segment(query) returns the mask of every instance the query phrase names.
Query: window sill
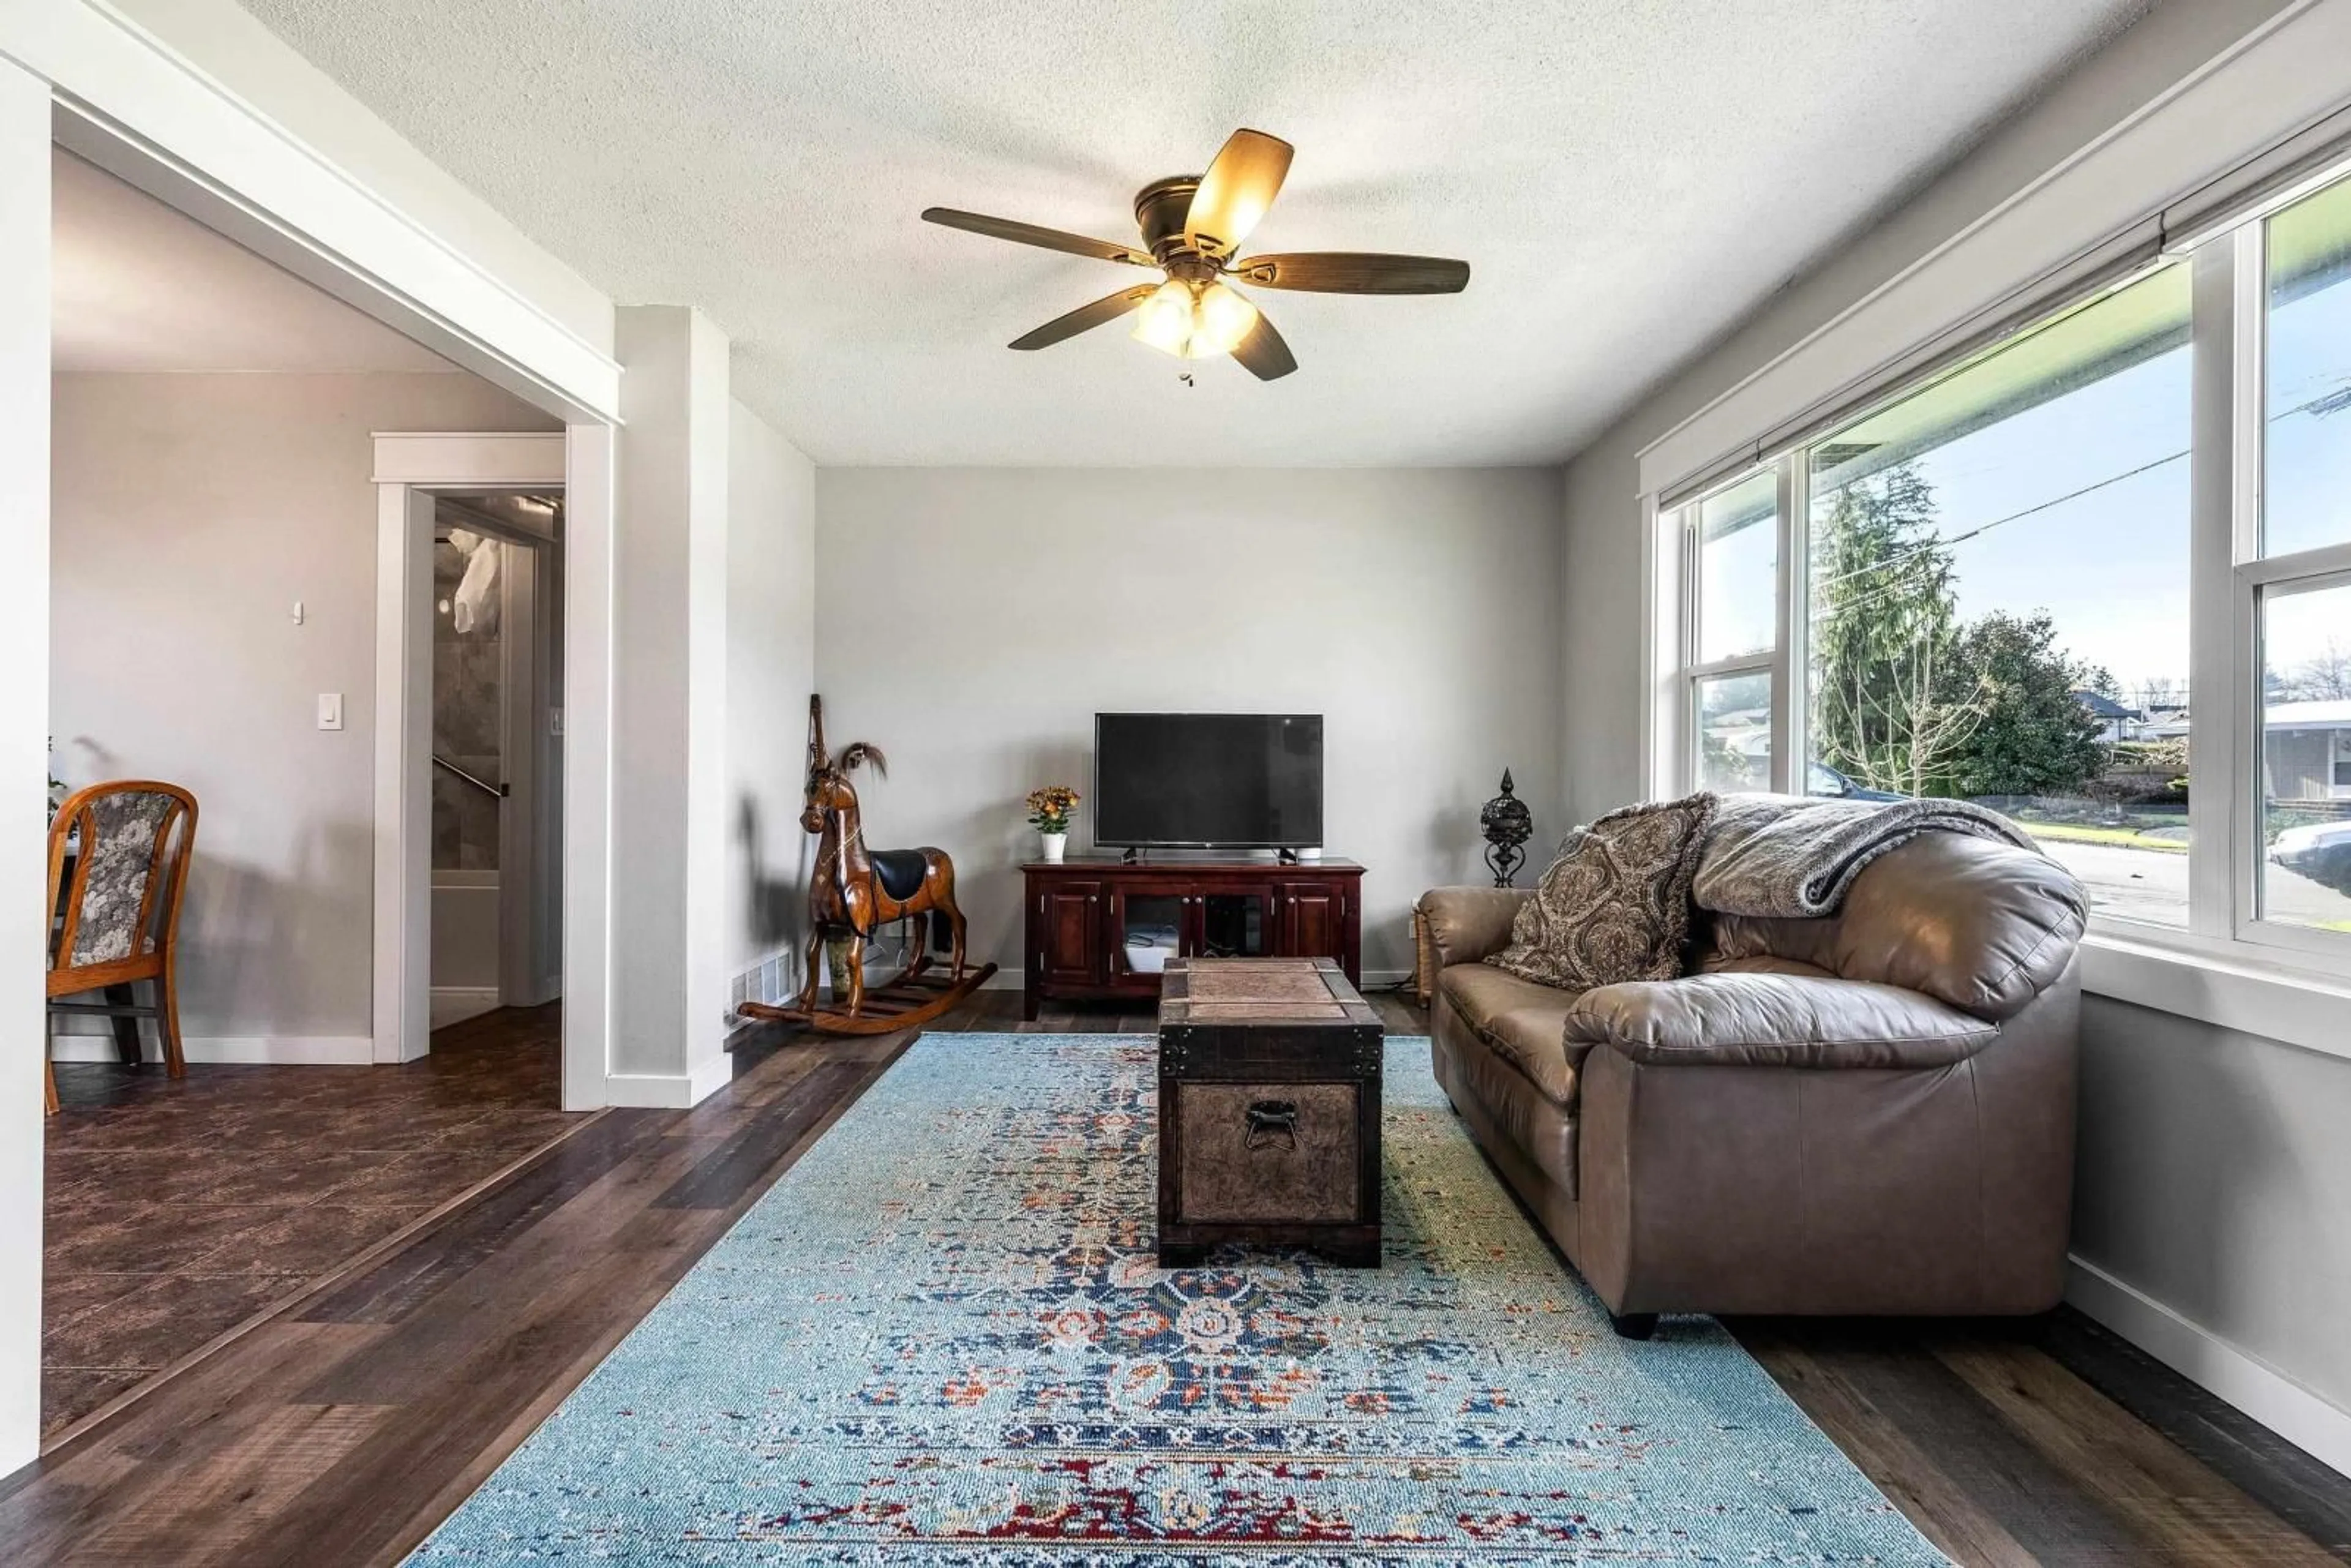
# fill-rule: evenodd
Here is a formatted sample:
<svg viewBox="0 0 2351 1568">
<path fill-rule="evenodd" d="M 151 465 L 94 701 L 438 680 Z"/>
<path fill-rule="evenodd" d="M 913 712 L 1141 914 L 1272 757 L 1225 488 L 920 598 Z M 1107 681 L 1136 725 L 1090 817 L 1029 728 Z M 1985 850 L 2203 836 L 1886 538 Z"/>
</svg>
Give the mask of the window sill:
<svg viewBox="0 0 2351 1568">
<path fill-rule="evenodd" d="M 2086 992 L 2297 1046 L 2319 1053 L 2351 1060 L 2351 980 L 2239 956 L 2220 954 L 2093 930 L 2083 943 L 2083 985 Z"/>
</svg>

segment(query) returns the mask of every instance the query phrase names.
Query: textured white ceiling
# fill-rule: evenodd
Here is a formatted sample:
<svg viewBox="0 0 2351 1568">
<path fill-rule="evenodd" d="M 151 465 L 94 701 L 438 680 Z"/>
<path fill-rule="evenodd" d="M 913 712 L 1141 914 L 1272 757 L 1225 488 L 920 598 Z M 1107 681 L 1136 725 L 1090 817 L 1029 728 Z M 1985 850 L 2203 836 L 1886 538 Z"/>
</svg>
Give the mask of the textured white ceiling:
<svg viewBox="0 0 2351 1568">
<path fill-rule="evenodd" d="M 737 392 L 821 464 L 1476 464 L 1559 461 L 1666 372 L 2146 7 L 2143 0 L 1562 0 L 1533 3 L 913 0 L 245 0 L 258 16 L 553 252 L 622 301 L 697 304 L 734 337 Z M 1199 171 L 1230 129 L 1247 123 L 1297 144 L 1290 183 L 1250 249 L 1386 249 L 1464 256 L 1475 274 L 1459 298 L 1366 298 L 1257 292 L 1303 367 L 1273 384 L 1217 361 L 1185 387 L 1176 363 L 1108 327 L 1035 354 L 1002 347 L 1024 330 L 1144 275 L 920 224 L 936 203 L 1130 242 L 1132 193 L 1155 176 Z"/>
<path fill-rule="evenodd" d="M 52 364 L 60 371 L 455 371 L 455 367 L 423 347 L 90 164 L 58 151 L 52 155 L 54 244 L 52 312 Z"/>
</svg>

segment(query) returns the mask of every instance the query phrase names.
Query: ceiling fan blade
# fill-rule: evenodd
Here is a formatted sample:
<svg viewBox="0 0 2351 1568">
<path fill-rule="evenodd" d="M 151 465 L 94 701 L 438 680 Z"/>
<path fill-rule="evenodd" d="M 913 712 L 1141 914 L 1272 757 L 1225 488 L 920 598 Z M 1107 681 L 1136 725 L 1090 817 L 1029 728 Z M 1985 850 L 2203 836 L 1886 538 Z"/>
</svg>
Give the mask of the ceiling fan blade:
<svg viewBox="0 0 2351 1568">
<path fill-rule="evenodd" d="M 1145 267 L 1157 266 L 1151 256 L 1129 246 L 1010 220 L 943 207 L 930 207 L 922 213 L 923 221 L 1005 240 L 1094 258 Z"/>
<path fill-rule="evenodd" d="M 1270 381 L 1290 373 L 1298 368 L 1296 361 L 1285 341 L 1260 310 L 1251 329 L 1232 350 L 1232 357 L 1262 381 Z"/>
<path fill-rule="evenodd" d="M 1282 185 L 1295 152 L 1290 143 L 1262 132 L 1241 128 L 1230 136 L 1203 177 L 1189 206 L 1185 226 L 1186 242 L 1212 259 L 1232 256 L 1270 207 Z"/>
<path fill-rule="evenodd" d="M 1161 286 L 1145 284 L 1122 290 L 1077 308 L 1038 328 L 1012 341 L 1008 346 L 1013 350 L 1032 350 L 1051 345 L 1113 320 L 1131 311 Z"/>
<path fill-rule="evenodd" d="M 1460 292 L 1467 286 L 1470 269 L 1467 262 L 1445 258 L 1372 253 L 1322 252 L 1251 256 L 1233 265 L 1228 275 L 1237 280 L 1265 287 L 1351 294 L 1431 294 Z"/>
</svg>

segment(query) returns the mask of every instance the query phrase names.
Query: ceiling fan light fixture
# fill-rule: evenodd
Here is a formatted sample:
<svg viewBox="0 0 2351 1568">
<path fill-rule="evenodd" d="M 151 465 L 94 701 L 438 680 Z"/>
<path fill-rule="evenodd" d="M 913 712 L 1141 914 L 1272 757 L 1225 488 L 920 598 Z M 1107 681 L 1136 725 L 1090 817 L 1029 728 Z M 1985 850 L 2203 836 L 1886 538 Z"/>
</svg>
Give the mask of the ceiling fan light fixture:
<svg viewBox="0 0 2351 1568">
<path fill-rule="evenodd" d="M 1013 350 L 1034 350 L 1060 343 L 1133 313 L 1132 337 L 1165 353 L 1186 360 L 1228 355 L 1260 381 L 1275 381 L 1298 370 L 1298 362 L 1280 334 L 1255 304 L 1222 281 L 1226 277 L 1258 287 L 1346 295 L 1458 294 L 1469 282 L 1469 264 L 1455 259 L 1376 252 L 1304 252 L 1240 257 L 1238 249 L 1281 191 L 1295 152 L 1290 142 L 1246 127 L 1232 132 L 1204 173 L 1157 179 L 1136 193 L 1134 208 L 1140 245 L 1125 245 L 954 208 L 925 208 L 923 221 L 1021 245 L 1160 271 L 1164 282 L 1137 283 L 1065 313 L 1010 341 Z"/>
<path fill-rule="evenodd" d="M 1148 296 L 1137 308 L 1133 338 L 1173 356 L 1186 359 L 1210 358 L 1230 353 L 1254 329 L 1259 313 L 1251 302 L 1221 283 L 1198 284 L 1173 278 Z"/>
<path fill-rule="evenodd" d="M 1202 290 L 1196 302 L 1190 352 L 1196 357 L 1228 354 L 1248 336 L 1258 321 L 1259 312 L 1251 302 L 1222 283 L 1211 283 Z"/>
<path fill-rule="evenodd" d="M 1138 308 L 1132 335 L 1135 340 L 1176 357 L 1188 357 L 1196 304 L 1191 288 L 1181 281 L 1172 278 L 1147 297 Z"/>
</svg>

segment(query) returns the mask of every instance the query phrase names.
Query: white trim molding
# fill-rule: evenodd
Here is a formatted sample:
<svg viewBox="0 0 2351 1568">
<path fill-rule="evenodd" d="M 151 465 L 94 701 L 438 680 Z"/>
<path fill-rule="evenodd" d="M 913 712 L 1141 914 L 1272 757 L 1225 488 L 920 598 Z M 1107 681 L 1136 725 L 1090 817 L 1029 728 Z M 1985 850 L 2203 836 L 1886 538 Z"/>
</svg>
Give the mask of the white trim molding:
<svg viewBox="0 0 2351 1568">
<path fill-rule="evenodd" d="M 498 987 L 456 987 L 436 986 L 430 988 L 430 1019 L 432 1028 L 437 1030 L 496 1010 L 501 1006 L 501 992 Z"/>
<path fill-rule="evenodd" d="M 430 1050 L 431 800 L 434 498 L 429 492 L 397 484 L 379 485 L 375 684 L 372 1025 L 376 1061 L 390 1064 L 416 1060 Z"/>
<path fill-rule="evenodd" d="M 607 423 L 572 424 L 568 434 L 565 502 L 562 788 L 561 860 L 562 873 L 563 1109 L 582 1112 L 622 1102 L 610 1098 L 612 966 L 611 946 L 614 575 L 612 567 L 616 497 L 616 431 Z"/>
<path fill-rule="evenodd" d="M 2351 1016 L 2351 984 L 2315 974 L 2261 964 L 2239 954 L 2200 951 L 2189 938 L 2168 941 L 2137 940 L 2095 929 L 2082 944 L 2083 986 L 2085 992 L 2343 1059 L 2351 1059 L 2351 1036 L 2343 1020 Z"/>
<path fill-rule="evenodd" d="M 2351 1477 L 2351 1416 L 2274 1367 L 2079 1256 L 2072 1256 L 2065 1300 L 2078 1310 L 2331 1468 Z"/>
<path fill-rule="evenodd" d="M 182 1047 L 186 1061 L 201 1064 L 301 1065 L 368 1065 L 374 1061 L 374 1040 L 367 1035 L 319 1036 L 183 1037 Z M 52 1059 L 63 1062 L 114 1062 L 120 1059 L 110 1037 L 93 1033 L 57 1034 L 53 1041 Z M 150 1042 L 142 1046 L 142 1061 L 162 1061 L 161 1049 Z"/>
<path fill-rule="evenodd" d="M 620 371 L 604 344 L 592 342 L 505 277 L 495 273 L 354 175 L 109 0 L 48 0 L 0 7 L 0 53 L 53 84 L 57 142 L 491 382 L 566 418 L 616 415 Z M 535 270 L 568 281 L 568 304 L 593 292 L 543 251 Z M 249 46 L 285 52 L 285 71 L 309 68 L 256 26 Z M 348 117 L 392 141 L 374 119 L 346 95 Z M 509 259 L 531 254 L 517 233 Z"/>
<path fill-rule="evenodd" d="M 732 1081 L 733 1058 L 723 1052 L 697 1063 L 689 1074 L 610 1074 L 605 1078 L 606 1104 L 618 1107 L 684 1110 L 694 1106 Z"/>
<path fill-rule="evenodd" d="M 564 495 L 564 692 L 561 980 L 546 988 L 564 994 L 563 1106 L 570 1111 L 625 1103 L 608 1099 L 610 734 L 613 430 L 598 423 L 549 433 L 383 433 L 375 436 L 373 469 L 378 488 L 374 987 L 376 1061 L 411 1061 L 428 1051 L 431 1027 L 430 727 L 432 628 L 431 545 L 437 490 L 562 488 Z"/>
<path fill-rule="evenodd" d="M 32 892 L 46 876 L 47 823 L 36 821 L 49 716 L 50 613 L 51 160 L 47 84 L 0 59 L 0 537 L 10 567 L 0 586 L 0 884 L 16 889 L 0 918 L 0 1477 L 33 1461 L 39 1448 L 45 1135 L 41 1089 L 48 913 Z"/>
<path fill-rule="evenodd" d="M 2347 89 L 2340 62 L 2351 57 L 2351 6 L 2341 0 L 2296 0 L 2210 62 L 2089 142 L 1646 447 L 1638 454 L 1639 490 L 1669 497 L 1698 479 L 1772 456 L 1814 419 L 1892 384 L 2004 319 L 2029 313 L 2032 301 L 2159 250 L 2166 209 L 2342 110 Z"/>
<path fill-rule="evenodd" d="M 537 433 L 448 433 L 373 432 L 375 484 L 460 488 L 472 486 L 516 487 L 541 485 L 559 488 L 565 484 L 567 436 L 562 431 Z"/>
</svg>

